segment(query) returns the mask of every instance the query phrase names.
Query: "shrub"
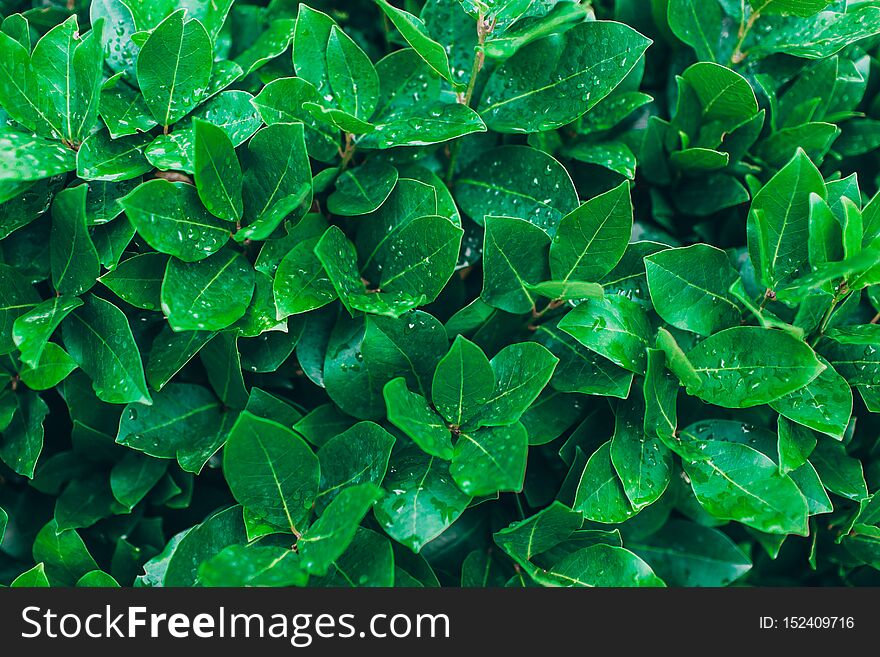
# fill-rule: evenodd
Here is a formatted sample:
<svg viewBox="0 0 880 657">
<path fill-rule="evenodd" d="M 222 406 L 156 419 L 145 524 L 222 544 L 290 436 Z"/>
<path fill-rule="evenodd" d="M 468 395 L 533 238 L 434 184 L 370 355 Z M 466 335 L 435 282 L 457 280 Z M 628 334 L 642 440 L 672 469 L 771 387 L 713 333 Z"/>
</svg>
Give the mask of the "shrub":
<svg viewBox="0 0 880 657">
<path fill-rule="evenodd" d="M 0 581 L 17 585 L 343 585 L 418 586 L 876 584 L 880 557 L 877 442 L 880 404 L 880 200 L 876 197 L 880 128 L 874 63 L 880 31 L 880 3 L 818 0 L 656 0 L 648 1 L 452 0 L 197 3 L 53 0 L 34 9 L 11 0 L 0 34 L 0 328 L 0 536 Z"/>
</svg>

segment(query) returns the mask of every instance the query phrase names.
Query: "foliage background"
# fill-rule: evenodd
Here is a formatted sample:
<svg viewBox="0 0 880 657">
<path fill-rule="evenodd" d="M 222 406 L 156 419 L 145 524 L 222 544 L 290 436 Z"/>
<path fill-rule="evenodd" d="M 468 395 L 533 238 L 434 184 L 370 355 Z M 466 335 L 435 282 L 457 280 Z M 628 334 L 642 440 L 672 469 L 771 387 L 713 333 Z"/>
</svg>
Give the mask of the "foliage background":
<svg viewBox="0 0 880 657">
<path fill-rule="evenodd" d="M 298 585 L 338 586 L 727 585 L 876 585 L 880 551 L 877 445 L 880 374 L 880 208 L 876 151 L 880 141 L 877 70 L 880 3 L 873 0 L 490 0 L 234 2 L 1 1 L 0 54 L 0 583 L 21 586 Z"/>
</svg>

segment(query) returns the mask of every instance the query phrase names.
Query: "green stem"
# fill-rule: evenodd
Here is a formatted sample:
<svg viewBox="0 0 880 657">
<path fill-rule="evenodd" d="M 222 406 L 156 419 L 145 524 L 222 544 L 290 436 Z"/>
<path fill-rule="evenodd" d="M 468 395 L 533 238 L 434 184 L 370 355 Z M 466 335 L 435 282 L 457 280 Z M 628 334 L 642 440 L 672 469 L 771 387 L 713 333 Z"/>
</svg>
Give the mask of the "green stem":
<svg viewBox="0 0 880 657">
<path fill-rule="evenodd" d="M 466 90 L 459 101 L 466 106 L 470 106 L 475 88 L 477 78 L 485 63 L 485 55 L 482 49 L 488 35 L 492 33 L 495 25 L 494 20 L 488 23 L 482 15 L 478 18 L 477 27 L 478 45 L 476 49 L 470 76 Z M 446 184 L 450 184 L 455 172 L 455 166 L 461 146 L 461 140 L 456 140 L 450 147 L 449 161 L 446 174 Z"/>
<path fill-rule="evenodd" d="M 823 336 L 834 313 L 848 298 L 853 293 L 844 286 L 840 293 L 833 298 L 832 302 L 823 317 L 818 328 L 815 336 L 813 340 L 810 344 L 814 346 L 818 343 L 819 339 Z"/>
<path fill-rule="evenodd" d="M 345 147 L 340 151 L 341 159 L 340 172 L 345 171 L 349 165 L 355 153 L 356 149 L 351 133 L 345 133 Z"/>
<path fill-rule="evenodd" d="M 746 54 L 741 49 L 745 40 L 757 19 L 760 17 L 760 9 L 751 12 L 747 21 L 741 22 L 736 45 L 730 59 L 730 64 L 738 64 L 745 58 Z M 743 11 L 745 12 L 745 3 L 743 3 Z M 743 13 L 743 18 L 745 18 L 745 13 Z"/>
</svg>

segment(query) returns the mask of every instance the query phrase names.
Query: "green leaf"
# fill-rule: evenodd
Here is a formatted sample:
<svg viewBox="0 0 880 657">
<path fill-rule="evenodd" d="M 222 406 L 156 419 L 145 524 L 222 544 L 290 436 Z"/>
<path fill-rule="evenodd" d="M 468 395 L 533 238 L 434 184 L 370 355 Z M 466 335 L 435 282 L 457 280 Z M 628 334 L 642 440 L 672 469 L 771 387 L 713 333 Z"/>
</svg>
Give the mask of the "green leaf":
<svg viewBox="0 0 880 657">
<path fill-rule="evenodd" d="M 715 2 L 698 2 L 698 0 L 670 0 L 667 6 L 667 16 L 669 27 L 676 37 L 693 48 L 699 60 L 710 61 L 717 61 L 721 34 L 722 15 L 720 5 Z"/>
<path fill-rule="evenodd" d="M 98 21 L 84 38 L 79 37 L 76 17 L 72 16 L 46 33 L 37 44 L 31 56 L 30 68 L 41 93 L 37 101 L 44 109 L 45 114 L 55 116 L 63 140 L 70 144 L 79 144 L 91 131 L 97 120 L 98 104 L 103 68 L 103 49 L 101 41 L 102 21 Z"/>
<path fill-rule="evenodd" d="M 113 70 L 119 72 L 125 72 L 127 76 L 133 76 L 138 49 L 131 39 L 132 35 L 137 31 L 132 10 L 127 6 L 123 0 L 93 0 L 89 6 L 90 23 L 94 25 L 99 19 L 103 19 L 105 28 L 101 33 L 101 39 L 103 46 L 106 64 Z"/>
<path fill-rule="evenodd" d="M 657 501 L 666 489 L 671 479 L 672 469 L 671 453 L 657 436 L 647 433 L 644 429 L 645 420 L 644 405 L 639 400 L 618 403 L 615 419 L 615 427 L 610 448 L 611 460 L 633 509 L 638 510 Z"/>
<path fill-rule="evenodd" d="M 13 351 L 16 345 L 13 340 L 13 332 L 14 323 L 18 317 L 28 312 L 40 303 L 42 299 L 27 279 L 11 266 L 0 264 L 0 270 L 7 285 L 0 286 L 0 330 L 0 355 Z"/>
<path fill-rule="evenodd" d="M 325 442 L 317 452 L 321 472 L 320 489 L 316 505 L 321 511 L 344 490 L 350 487 L 368 483 L 380 485 L 385 477 L 392 448 L 395 443 L 394 437 L 378 425 L 371 422 L 360 422 Z"/>
<path fill-rule="evenodd" d="M 842 444 L 825 439 L 820 439 L 815 449 L 810 456 L 810 463 L 814 466 L 824 486 L 830 491 L 845 498 L 858 501 L 865 500 L 868 496 L 862 463 L 857 459 L 847 455 L 845 448 Z"/>
<path fill-rule="evenodd" d="M 394 561 L 395 557 L 391 543 L 387 538 L 369 529 L 358 527 L 355 533 L 354 539 L 346 552 L 333 564 L 327 577 L 314 580 L 315 586 L 330 587 L 389 587 L 393 585 L 395 572 Z"/>
<path fill-rule="evenodd" d="M 677 328 L 707 336 L 740 323 L 741 311 L 729 291 L 730 287 L 738 278 L 725 253 L 709 245 L 696 244 L 689 247 L 663 250 L 645 258 L 646 274 L 654 309 L 667 322 Z"/>
<path fill-rule="evenodd" d="M 549 382 L 559 360 L 542 345 L 531 342 L 511 344 L 503 349 L 491 359 L 490 364 L 495 376 L 495 388 L 493 393 L 485 404 L 485 409 L 480 415 L 479 422 L 484 425 L 499 426 L 515 424 L 536 399 Z"/>
<path fill-rule="evenodd" d="M 374 111 L 379 93 L 379 81 L 375 69 L 367 56 L 356 43 L 336 26 L 332 26 L 326 48 L 326 61 L 328 80 L 336 101 L 343 110 L 357 117 L 367 120 Z"/>
<path fill-rule="evenodd" d="M 191 331 L 176 333 L 172 331 L 170 327 L 165 326 L 154 340 L 146 367 L 146 377 L 152 387 L 157 390 L 161 390 L 168 382 L 212 337 L 213 333 L 206 331 Z"/>
<path fill-rule="evenodd" d="M 308 580 L 308 575 L 302 567 L 300 556 L 291 549 L 278 546 L 253 544 L 249 545 L 230 545 L 209 559 L 202 562 L 198 570 L 198 580 L 204 586 L 218 587 L 287 586 L 305 586 Z"/>
<path fill-rule="evenodd" d="M 793 15 L 804 17 L 809 17 L 823 10 L 830 2 L 830 0 L 749 0 L 753 12 L 768 15 L 774 14 Z"/>
<path fill-rule="evenodd" d="M 95 562 L 78 533 L 74 530 L 67 530 L 59 531 L 53 519 L 41 529 L 35 538 L 32 549 L 34 561 L 44 566 L 46 579 L 55 586 L 72 586 L 85 574 L 99 568 Z"/>
<path fill-rule="evenodd" d="M 591 199 L 563 218 L 560 222 L 550 250 L 550 269 L 554 280 L 566 281 L 597 281 L 610 272 L 622 257 L 632 232 L 633 214 L 628 183 L 624 182 L 614 189 Z"/>
<path fill-rule="evenodd" d="M 771 289 L 794 274 L 808 260 L 808 245 L 810 193 L 825 197 L 825 186 L 821 175 L 803 151 L 799 151 L 789 163 L 775 174 L 753 199 L 748 221 L 749 254 L 762 282 Z"/>
<path fill-rule="evenodd" d="M 318 492 L 320 473 L 319 462 L 307 444 L 293 431 L 275 422 L 257 417 L 245 411 L 238 418 L 230 431 L 224 451 L 224 473 L 234 497 L 247 509 L 266 521 L 278 526 L 286 527 L 295 532 L 305 521 Z"/>
<path fill-rule="evenodd" d="M 122 415 L 116 440 L 120 444 L 153 457 L 167 459 L 176 459 L 185 471 L 198 474 L 209 459 L 225 442 L 230 427 L 235 419 L 235 413 L 224 413 L 220 402 L 207 388 L 189 383 L 171 383 L 153 395 L 153 404 L 134 403 L 127 406 Z"/>
<path fill-rule="evenodd" d="M 12 471 L 29 478 L 33 478 L 37 461 L 43 448 L 44 434 L 44 421 L 49 411 L 49 407 L 38 394 L 26 389 L 13 395 L 15 399 L 11 400 L 13 414 L 3 430 L 3 440 L 0 444 L 0 458 Z"/>
<path fill-rule="evenodd" d="M 151 141 L 149 135 L 136 135 L 124 136 L 117 139 L 111 139 L 109 133 L 102 130 L 91 135 L 82 143 L 77 154 L 76 163 L 77 175 L 85 180 L 118 181 L 133 179 L 151 170 L 151 166 L 144 154 L 145 149 Z"/>
<path fill-rule="evenodd" d="M 398 172 L 394 167 L 379 160 L 369 160 L 363 165 L 345 172 L 336 181 L 334 193 L 327 198 L 328 209 L 333 215 L 354 216 L 368 214 L 377 210 L 388 198 L 398 181 Z"/>
<path fill-rule="evenodd" d="M 167 461 L 149 457 L 134 451 L 130 451 L 113 466 L 110 475 L 110 485 L 114 498 L 129 510 L 134 508 L 153 488 L 159 481 L 165 473 L 168 465 Z"/>
<path fill-rule="evenodd" d="M 358 142 L 366 148 L 388 149 L 399 146 L 425 146 L 444 142 L 467 135 L 486 131 L 486 126 L 478 113 L 463 104 L 436 102 L 427 107 L 412 107 L 409 111 L 389 116 L 383 115 L 376 119 L 375 129 Z"/>
<path fill-rule="evenodd" d="M 710 403 L 729 408 L 742 408 L 768 403 L 802 388 L 821 374 L 824 367 L 810 347 L 788 333 L 778 330 L 744 326 L 727 329 L 705 339 L 688 352 L 687 358 L 694 369 L 699 383 L 699 388 L 684 380 L 689 392 Z"/>
<path fill-rule="evenodd" d="M 335 290 L 314 250 L 320 238 L 310 238 L 298 244 L 281 259 L 274 278 L 273 287 L 277 316 L 283 318 L 293 314 L 303 313 L 323 306 L 338 298 Z"/>
<path fill-rule="evenodd" d="M 584 518 L 597 522 L 611 524 L 621 523 L 636 513 L 631 505 L 618 475 L 613 466 L 611 456 L 611 440 L 600 446 L 589 458 L 577 485 L 573 508 L 583 514 Z"/>
<path fill-rule="evenodd" d="M 525 313 L 535 308 L 536 293 L 532 286 L 548 278 L 547 254 L 550 239 L 543 230 L 525 220 L 509 217 L 488 217 L 484 218 L 485 226 L 483 253 L 483 287 L 480 297 L 488 305 L 513 313 Z"/>
<path fill-rule="evenodd" d="M 666 367 L 666 355 L 662 350 L 648 348 L 647 353 L 647 363 L 645 376 L 643 384 L 643 394 L 645 402 L 644 431 L 647 436 L 658 438 L 666 446 L 673 444 L 678 429 L 677 404 L 679 384 L 674 375 Z"/>
<path fill-rule="evenodd" d="M 337 226 L 331 226 L 324 234 L 314 248 L 314 252 L 323 266 L 340 299 L 352 315 L 355 310 L 393 317 L 397 317 L 423 303 L 426 299 L 422 294 L 415 298 L 403 293 L 379 291 L 368 291 L 357 268 L 357 253 L 354 246 Z"/>
<path fill-rule="evenodd" d="M 242 199 L 242 172 L 231 140 L 223 129 L 200 119 L 194 119 L 194 146 L 195 184 L 200 199 L 207 209 L 216 216 L 227 221 L 237 221 L 241 218 L 243 210 Z"/>
<path fill-rule="evenodd" d="M 546 323 L 538 326 L 535 338 L 560 360 L 550 384 L 560 392 L 574 392 L 623 398 L 627 398 L 633 379 L 632 374 L 599 354 L 586 348 L 567 333 L 559 329 L 557 325 Z"/>
<path fill-rule="evenodd" d="M 449 422 L 456 427 L 462 427 L 479 414 L 483 405 L 492 398 L 496 383 L 494 372 L 489 361 L 478 346 L 459 335 L 448 352 L 438 364 L 434 374 L 432 385 L 432 400 L 439 413 Z"/>
<path fill-rule="evenodd" d="M 383 490 L 371 482 L 345 487 L 324 510 L 320 517 L 297 541 L 296 545 L 301 556 L 303 565 L 310 573 L 321 576 L 326 574 L 330 567 L 346 550 L 354 538 L 358 525 L 366 514 L 383 495 Z"/>
<path fill-rule="evenodd" d="M 363 353 L 366 360 L 387 372 L 393 372 L 393 376 L 403 376 L 409 386 L 426 396 L 430 391 L 432 379 L 436 366 L 449 349 L 449 343 L 445 329 L 439 321 L 427 313 L 418 311 L 406 314 L 397 319 L 374 316 L 367 317 L 363 345 Z"/>
<path fill-rule="evenodd" d="M 518 492 L 523 489 L 528 449 L 528 436 L 524 426 L 518 422 L 513 424 L 462 431 L 458 437 L 450 466 L 450 472 L 457 485 L 470 496 L 482 496 L 504 491 Z"/>
<path fill-rule="evenodd" d="M 788 420 L 784 417 L 780 416 L 777 423 L 778 440 L 777 445 L 777 453 L 780 473 L 785 474 L 800 468 L 807 460 L 817 444 L 816 436 L 809 430 Z"/>
<path fill-rule="evenodd" d="M 457 179 L 454 192 L 461 209 L 482 226 L 486 216 L 500 216 L 524 219 L 543 229 L 552 236 L 562 217 L 575 210 L 578 205 L 577 194 L 569 175 L 559 162 L 542 151 L 522 146 L 505 146 L 482 153 Z"/>
<path fill-rule="evenodd" d="M 47 343 L 37 365 L 31 366 L 23 366 L 19 373 L 25 384 L 33 390 L 47 390 L 56 386 L 78 367 L 77 363 L 60 347 L 54 343 Z"/>
<path fill-rule="evenodd" d="M 520 49 L 491 75 L 482 94 L 479 112 L 491 129 L 501 132 L 533 132 L 558 128 L 577 119 L 609 94 L 626 76 L 652 42 L 625 24 L 606 21 L 591 21 L 577 25 L 565 33 L 538 40 Z"/>
<path fill-rule="evenodd" d="M 424 396 L 408 391 L 406 381 L 402 376 L 387 383 L 383 391 L 387 412 L 388 420 L 410 438 L 426 453 L 448 461 L 454 456 L 450 430 L 442 419 L 430 406 Z"/>
<path fill-rule="evenodd" d="M 492 535 L 495 543 L 524 568 L 529 569 L 534 567 L 529 563 L 533 556 L 543 553 L 565 541 L 575 530 L 579 529 L 583 521 L 581 514 L 574 511 L 557 501 L 555 501 L 539 512 L 523 520 L 515 522 Z"/>
<path fill-rule="evenodd" d="M 71 356 L 90 377 L 94 391 L 98 398 L 109 403 L 122 404 L 132 402 L 152 403 L 146 384 L 141 357 L 125 315 L 114 305 L 93 295 L 84 297 L 84 305 L 75 309 L 62 323 L 62 332 L 64 344 Z"/>
<path fill-rule="evenodd" d="M 670 586 L 705 587 L 727 586 L 751 570 L 752 562 L 733 541 L 720 531 L 691 522 L 671 520 L 657 532 L 645 539 L 628 543 L 629 548 L 648 563 L 655 572 Z"/>
<path fill-rule="evenodd" d="M 247 239 L 258 240 L 265 239 L 276 229 L 287 216 L 293 214 L 292 221 L 300 218 L 310 208 L 312 195 L 311 174 L 304 138 L 304 128 L 302 124 L 276 124 L 265 127 L 252 137 L 243 158 L 244 169 L 243 194 L 245 227 L 236 234 L 237 241 Z"/>
<path fill-rule="evenodd" d="M 555 564 L 545 576 L 547 580 L 558 586 L 601 587 L 613 586 L 660 587 L 665 586 L 663 580 L 656 576 L 651 567 L 635 554 L 623 548 L 599 544 L 576 551 Z"/>
<path fill-rule="evenodd" d="M 728 68 L 711 62 L 698 62 L 684 71 L 682 77 L 694 92 L 700 104 L 703 124 L 717 123 L 732 129 L 758 114 L 758 104 L 751 86 L 745 78 Z"/>
<path fill-rule="evenodd" d="M 647 316 L 641 308 L 634 302 L 621 295 L 613 295 L 599 299 L 589 300 L 580 304 L 559 322 L 559 328 L 569 334 L 586 347 L 610 360 L 621 367 L 636 373 L 645 373 L 645 349 L 651 332 Z"/>
<path fill-rule="evenodd" d="M 137 79 L 147 105 L 159 124 L 167 128 L 185 116 L 199 104 L 202 95 L 210 80 L 213 57 L 213 49 L 211 40 L 202 23 L 195 19 L 185 20 L 185 11 L 175 11 L 158 25 L 141 48 L 137 58 Z"/>
<path fill-rule="evenodd" d="M 828 332 L 829 341 L 822 346 L 822 353 L 834 369 L 844 377 L 850 385 L 880 385 L 880 354 L 876 346 L 880 337 L 880 326 L 873 324 L 834 329 Z"/>
<path fill-rule="evenodd" d="M 17 588 L 24 587 L 28 588 L 49 587 L 50 585 L 45 573 L 45 567 L 43 563 L 39 563 L 34 567 L 15 578 L 10 584 L 10 588 Z"/>
<path fill-rule="evenodd" d="M 118 73 L 107 80 L 102 87 L 99 102 L 99 114 L 113 139 L 148 131 L 158 124 L 151 114 L 142 94 L 126 83 L 122 74 Z M 112 0 L 121 5 L 123 0 Z M 114 32 L 114 30 L 105 30 L 105 34 Z"/>
<path fill-rule="evenodd" d="M 39 304 L 31 310 L 17 317 L 12 325 L 12 337 L 19 350 L 19 357 L 23 363 L 32 367 L 36 367 L 40 360 L 42 354 L 56 328 L 69 313 L 83 304 L 82 298 L 61 295 L 52 298 Z"/>
<path fill-rule="evenodd" d="M 61 133 L 59 117 L 46 106 L 46 98 L 42 97 L 41 81 L 35 76 L 31 69 L 29 39 L 27 48 L 5 32 L 0 32 L 0 103 L 12 119 L 42 136 L 58 137 Z"/>
<path fill-rule="evenodd" d="M 315 87 L 306 80 L 298 77 L 276 79 L 267 84 L 252 101 L 266 125 L 301 122 L 305 125 L 304 137 L 310 155 L 322 161 L 332 161 L 338 153 L 338 130 L 314 118 L 303 106 L 307 102 L 319 104 L 321 97 Z"/>
<path fill-rule="evenodd" d="M 392 6 L 385 0 L 376 0 L 382 10 L 397 30 L 421 58 L 440 76 L 454 85 L 458 83 L 451 72 L 447 53 L 443 46 L 432 39 L 429 35 L 424 23 L 417 17 L 404 10 Z"/>
<path fill-rule="evenodd" d="M 705 460 L 684 463 L 684 467 L 698 501 L 709 513 L 718 518 L 735 520 L 761 531 L 770 533 L 808 535 L 806 499 L 788 475 L 781 475 L 776 464 L 759 452 L 745 444 L 710 440 L 702 451 Z"/>
<path fill-rule="evenodd" d="M 77 167 L 73 151 L 55 142 L 46 140 L 40 137 L 28 135 L 5 128 L 0 130 L 0 182 L 13 181 L 33 181 L 68 172 Z"/>
<path fill-rule="evenodd" d="M 230 248 L 196 262 L 182 262 L 174 258 L 169 260 L 161 292 L 162 309 L 174 331 L 194 330 L 221 330 L 242 317 L 247 309 L 254 290 L 254 270 L 241 254 Z"/>
<path fill-rule="evenodd" d="M 114 270 L 100 277 L 100 282 L 129 304 L 147 310 L 156 310 L 160 308 L 161 287 L 168 261 L 168 256 L 156 253 L 145 253 L 130 258 L 124 261 Z"/>
<path fill-rule="evenodd" d="M 770 402 L 771 407 L 782 415 L 795 422 L 838 439 L 842 438 L 848 426 L 853 406 L 852 392 L 846 380 L 824 359 L 819 357 L 820 362 L 826 367 L 818 376 L 805 386 L 797 390 Z"/>
<path fill-rule="evenodd" d="M 127 215 L 147 243 L 159 252 L 166 253 L 186 262 L 192 262 L 203 259 L 220 250 L 229 238 L 230 225 L 210 215 L 201 204 L 195 187 L 184 183 L 173 183 L 163 179 L 155 179 L 142 184 L 121 200 Z"/>
<path fill-rule="evenodd" d="M 164 586 L 194 586 L 197 582 L 199 564 L 215 556 L 231 545 L 243 545 L 246 539 L 241 506 L 234 506 L 216 512 L 188 531 L 173 548 L 160 584 Z"/>
<path fill-rule="evenodd" d="M 402 449 L 393 456 L 383 486 L 388 494 L 373 507 L 376 519 L 389 536 L 416 552 L 420 551 L 425 544 L 438 536 L 460 516 L 472 499 L 460 490 L 453 482 L 446 462 L 426 454 L 416 447 L 412 446 Z"/>
</svg>

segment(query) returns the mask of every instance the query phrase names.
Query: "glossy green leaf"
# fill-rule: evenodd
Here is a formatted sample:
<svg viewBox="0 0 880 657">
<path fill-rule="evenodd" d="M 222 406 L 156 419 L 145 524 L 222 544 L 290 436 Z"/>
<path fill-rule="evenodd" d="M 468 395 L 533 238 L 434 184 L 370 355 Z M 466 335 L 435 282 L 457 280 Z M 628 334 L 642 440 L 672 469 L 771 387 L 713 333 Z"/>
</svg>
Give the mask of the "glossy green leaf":
<svg viewBox="0 0 880 657">
<path fill-rule="evenodd" d="M 578 206 L 577 195 L 569 175 L 557 161 L 547 154 L 532 148 L 520 146 L 505 146 L 485 152 L 472 163 L 456 181 L 455 197 L 462 210 L 479 224 L 483 224 L 486 216 L 500 216 L 524 219 L 543 229 L 552 236 L 562 217 L 573 211 Z"/>
<path fill-rule="evenodd" d="M 512 313 L 525 313 L 535 308 L 537 294 L 532 287 L 548 278 L 547 253 L 550 240 L 544 231 L 526 220 L 509 217 L 488 217 L 484 218 L 485 226 L 483 253 L 483 287 L 480 298 L 489 305 Z"/>
<path fill-rule="evenodd" d="M 460 516 L 470 501 L 470 497 L 461 491 L 453 482 L 446 462 L 430 456 L 415 447 L 407 447 L 396 453 L 389 464 L 389 472 L 383 483 L 386 494 L 373 509 L 378 522 L 389 535 L 415 552 L 419 552 L 425 544 L 440 534 Z"/>
<path fill-rule="evenodd" d="M 224 451 L 224 474 L 235 498 L 247 509 L 272 524 L 288 528 L 294 532 L 302 526 L 318 493 L 320 470 L 318 459 L 305 442 L 292 430 L 270 420 L 265 420 L 244 411 L 232 427 Z"/>
<path fill-rule="evenodd" d="M 650 40 L 623 24 L 607 21 L 593 21 L 579 24 L 564 34 L 538 40 L 518 50 L 512 57 L 493 72 L 482 95 L 479 111 L 490 128 L 502 132 L 530 132 L 557 128 L 578 118 L 610 93 L 627 75 L 650 44 Z"/>
<path fill-rule="evenodd" d="M 550 250 L 550 267 L 553 279 L 563 281 L 597 281 L 612 270 L 622 257 L 632 232 L 633 213 L 628 183 L 623 183 L 617 187 L 586 202 L 564 217 L 560 222 Z"/>
<path fill-rule="evenodd" d="M 165 386 L 161 392 L 153 393 L 153 405 L 138 403 L 129 404 L 123 412 L 116 442 L 156 458 L 177 459 L 183 469 L 197 474 L 212 455 L 222 446 L 235 419 L 235 413 L 224 413 L 220 402 L 207 388 L 187 383 L 172 383 Z"/>
<path fill-rule="evenodd" d="M 122 205 L 141 236 L 156 250 L 189 262 L 203 259 L 220 250 L 229 238 L 230 225 L 210 215 L 201 204 L 195 187 L 184 183 L 172 183 L 161 178 L 142 184 L 121 200 Z"/>
<path fill-rule="evenodd" d="M 397 30 L 421 58 L 439 75 L 454 84 L 458 83 L 451 72 L 447 53 L 443 46 L 432 39 L 429 35 L 423 22 L 417 17 L 404 10 L 394 7 L 385 0 L 376 0 L 379 6 Z"/>
<path fill-rule="evenodd" d="M 559 328 L 569 334 L 584 346 L 628 370 L 638 373 L 643 373 L 645 368 L 645 350 L 650 332 L 648 318 L 640 307 L 622 295 L 613 295 L 601 299 L 589 300 L 580 304 L 560 321 Z"/>
<path fill-rule="evenodd" d="M 636 513 L 628 499 L 622 483 L 612 464 L 611 453 L 611 440 L 600 446 L 589 458 L 578 482 L 573 508 L 581 512 L 586 519 L 601 523 L 614 524 L 622 522 Z"/>
<path fill-rule="evenodd" d="M 332 214 L 347 216 L 354 216 L 368 214 L 377 210 L 386 200 L 396 185 L 398 178 L 398 172 L 394 167 L 378 160 L 371 160 L 361 166 L 345 172 L 336 181 L 335 192 L 328 197 L 328 209 Z"/>
<path fill-rule="evenodd" d="M 430 455 L 447 460 L 452 458 L 453 450 L 450 430 L 444 421 L 430 406 L 424 397 L 407 389 L 406 380 L 401 377 L 390 381 L 384 388 L 383 392 L 389 421 L 408 436 L 423 450 Z"/>
<path fill-rule="evenodd" d="M 196 262 L 182 262 L 174 258 L 169 260 L 161 290 L 161 305 L 170 325 L 175 331 L 192 330 L 219 330 L 225 328 L 243 316 L 248 307 L 254 288 L 254 270 L 241 254 L 230 248 Z"/>
<path fill-rule="evenodd" d="M 643 560 L 633 553 L 623 548 L 599 544 L 576 551 L 558 563 L 547 573 L 546 578 L 558 586 L 592 587 L 599 586 L 612 586 L 663 587 L 664 583 Z"/>
<path fill-rule="evenodd" d="M 240 219 L 243 211 L 242 198 L 242 177 L 241 168 L 235 153 L 233 143 L 225 131 L 211 123 L 197 118 L 194 122 L 194 146 L 195 184 L 200 199 L 207 209 L 216 216 L 227 221 L 236 221 Z"/>
<path fill-rule="evenodd" d="M 451 424 L 460 427 L 479 414 L 483 405 L 492 398 L 496 383 L 495 375 L 490 363 L 480 348 L 462 336 L 458 336 L 449 351 L 438 364 L 434 374 L 432 386 L 432 400 L 439 413 Z"/>
<path fill-rule="evenodd" d="M 519 422 L 505 426 L 487 427 L 474 430 L 464 430 L 458 436 L 450 467 L 450 472 L 457 485 L 467 494 L 473 496 L 489 495 L 502 491 L 519 491 L 523 488 L 528 448 L 528 434 Z"/>
<path fill-rule="evenodd" d="M 383 495 L 383 490 L 371 482 L 345 487 L 324 510 L 321 515 L 297 541 L 296 545 L 302 559 L 303 566 L 311 573 L 318 575 L 324 575 L 332 564 L 343 554 L 353 540 L 359 523 L 372 507 Z"/>
<path fill-rule="evenodd" d="M 818 171 L 806 155 L 801 151 L 754 196 L 748 221 L 749 253 L 763 283 L 771 289 L 792 275 L 808 258 L 809 206 L 810 193 L 825 196 L 825 185 Z"/>
<path fill-rule="evenodd" d="M 304 139 L 304 127 L 300 124 L 274 124 L 261 129 L 249 142 L 247 152 L 243 158 L 244 171 L 243 194 L 245 227 L 236 234 L 236 239 L 266 239 L 289 214 L 296 213 L 295 219 L 303 215 L 310 205 L 312 193 L 310 169 Z"/>
<path fill-rule="evenodd" d="M 718 587 L 728 585 L 746 574 L 752 567 L 752 562 L 733 541 L 720 531 L 694 523 L 671 519 L 661 530 L 638 542 L 628 544 L 630 548 L 650 565 L 655 572 L 670 586 Z"/>
<path fill-rule="evenodd" d="M 385 476 L 392 448 L 395 443 L 394 437 L 378 425 L 368 422 L 360 422 L 323 443 L 317 454 L 320 464 L 321 479 L 320 490 L 317 500 L 317 508 L 322 509 L 339 495 L 341 491 L 349 487 L 369 483 L 380 485 Z"/>
<path fill-rule="evenodd" d="M 147 389 L 141 357 L 125 315 L 114 305 L 93 295 L 84 298 L 84 305 L 75 309 L 64 321 L 62 327 L 63 340 L 67 351 L 92 380 L 92 385 L 98 398 L 109 403 L 150 402 L 151 398 Z"/>
<path fill-rule="evenodd" d="M 710 403 L 730 408 L 750 407 L 770 402 L 802 388 L 820 375 L 824 367 L 810 347 L 787 332 L 756 327 L 734 327 L 715 334 L 696 345 L 686 356 L 698 376 L 693 385 L 686 382 L 689 392 Z"/>
<path fill-rule="evenodd" d="M 253 544 L 255 545 L 230 545 L 211 558 L 201 563 L 198 572 L 198 580 L 204 586 L 228 587 L 233 586 L 305 586 L 308 576 L 302 566 L 300 557 L 291 549 L 279 546 Z"/>
<path fill-rule="evenodd" d="M 708 441 L 702 453 L 705 460 L 683 463 L 698 501 L 710 514 L 723 519 L 733 519 L 759 530 L 770 533 L 792 533 L 807 536 L 807 502 L 790 477 L 780 474 L 776 465 L 767 457 L 746 444 L 718 441 Z"/>
<path fill-rule="evenodd" d="M 160 23 L 142 46 L 137 57 L 137 79 L 149 109 L 159 124 L 168 127 L 184 117 L 198 105 L 210 79 L 213 57 L 211 40 L 202 23 L 195 19 L 186 20 L 185 12 L 177 10 Z"/>
</svg>

